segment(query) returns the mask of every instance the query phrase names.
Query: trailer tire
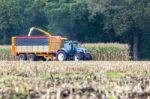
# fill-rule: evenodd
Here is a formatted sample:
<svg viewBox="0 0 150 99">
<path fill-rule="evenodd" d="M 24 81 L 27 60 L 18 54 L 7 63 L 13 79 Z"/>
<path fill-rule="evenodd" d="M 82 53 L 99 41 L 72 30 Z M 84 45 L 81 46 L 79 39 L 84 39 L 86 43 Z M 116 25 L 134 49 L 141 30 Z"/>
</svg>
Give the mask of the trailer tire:
<svg viewBox="0 0 150 99">
<path fill-rule="evenodd" d="M 37 58 L 35 54 L 28 54 L 27 56 L 27 60 L 32 61 L 36 61 Z"/>
<path fill-rule="evenodd" d="M 80 61 L 84 60 L 84 55 L 81 53 L 77 53 L 76 55 L 75 53 L 74 60 L 75 61 Z"/>
<path fill-rule="evenodd" d="M 58 51 L 56 57 L 58 61 L 66 61 L 67 59 L 67 54 L 63 51 Z"/>
<path fill-rule="evenodd" d="M 27 58 L 25 54 L 20 54 L 17 56 L 18 60 L 20 60 L 25 61 Z"/>
</svg>

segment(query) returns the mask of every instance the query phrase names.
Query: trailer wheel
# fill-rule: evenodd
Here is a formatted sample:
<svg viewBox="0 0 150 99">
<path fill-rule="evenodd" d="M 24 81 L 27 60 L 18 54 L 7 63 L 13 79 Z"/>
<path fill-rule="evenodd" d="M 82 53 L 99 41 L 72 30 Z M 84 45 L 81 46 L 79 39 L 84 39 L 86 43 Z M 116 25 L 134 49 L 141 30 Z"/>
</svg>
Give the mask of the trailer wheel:
<svg viewBox="0 0 150 99">
<path fill-rule="evenodd" d="M 17 56 L 18 60 L 23 60 L 23 61 L 27 59 L 26 55 L 24 54 L 20 54 Z"/>
<path fill-rule="evenodd" d="M 36 55 L 32 54 L 28 54 L 27 56 L 27 60 L 32 61 L 36 61 L 37 58 Z"/>
<path fill-rule="evenodd" d="M 65 52 L 63 51 L 58 51 L 56 57 L 58 61 L 63 61 L 67 60 L 67 56 Z"/>
<path fill-rule="evenodd" d="M 77 53 L 76 55 L 75 53 L 74 60 L 75 61 L 80 61 L 84 59 L 84 55 L 81 53 Z"/>
<path fill-rule="evenodd" d="M 86 53 L 85 56 L 85 60 L 92 60 L 92 55 L 90 53 Z"/>
</svg>

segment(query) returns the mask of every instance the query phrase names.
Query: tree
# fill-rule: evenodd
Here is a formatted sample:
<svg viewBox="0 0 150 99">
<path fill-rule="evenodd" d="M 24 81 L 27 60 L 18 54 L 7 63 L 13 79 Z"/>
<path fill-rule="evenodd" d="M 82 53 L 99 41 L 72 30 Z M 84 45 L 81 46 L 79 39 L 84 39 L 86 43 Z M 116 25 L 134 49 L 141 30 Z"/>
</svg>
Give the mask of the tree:
<svg viewBox="0 0 150 99">
<path fill-rule="evenodd" d="M 0 33 L 0 38 L 2 42 L 2 44 L 6 44 L 10 43 L 11 37 L 11 36 L 18 35 L 24 35 L 23 33 L 26 33 L 25 35 L 27 35 L 27 33 L 25 32 L 28 32 L 29 28 L 33 26 L 44 28 L 45 28 L 48 23 L 46 18 L 42 12 L 37 4 L 32 0 L 0 0 L 0 29 L 1 35 Z"/>
<path fill-rule="evenodd" d="M 96 20 L 90 21 L 88 18 L 90 14 L 87 8 L 86 0 L 57 0 L 59 1 L 53 0 L 48 0 L 50 1 L 44 0 L 36 0 L 37 3 L 41 5 L 41 7 L 45 13 L 45 14 L 47 17 L 49 23 L 48 28 L 49 31 L 53 33 L 53 35 L 58 35 L 65 36 L 73 40 L 77 40 L 81 42 L 97 42 L 101 40 L 102 41 L 107 41 L 106 39 L 102 39 L 105 37 L 103 37 L 104 33 L 102 29 L 103 25 L 103 22 L 101 23 L 97 22 L 97 20 L 102 21 L 103 21 L 103 18 L 101 15 L 96 16 L 95 19 Z M 103 33 L 103 35 L 98 35 L 99 33 Z M 94 36 L 93 34 L 94 32 Z M 100 18 L 97 18 L 98 17 Z"/>
<path fill-rule="evenodd" d="M 8 0 L 0 0 L 0 32 L 3 34 L 1 34 L 3 41 L 2 39 L 3 44 L 6 44 L 7 36 L 11 34 L 8 34 L 14 32 L 16 27 L 19 29 L 20 25 L 21 24 L 22 24 L 24 19 L 23 19 L 24 17 L 21 13 L 22 9 L 20 5 L 18 4 L 20 3 L 15 1 L 17 0 L 10 0 L 12 1 Z"/>
<path fill-rule="evenodd" d="M 41 2 L 42 3 L 44 4 L 40 4 L 42 5 L 46 5 L 43 8 L 44 11 L 48 19 L 49 25 L 48 24 L 49 31 L 55 32 L 53 33 L 56 34 L 60 34 L 60 33 L 64 35 L 66 35 L 66 32 L 70 32 L 73 27 L 74 29 L 75 22 L 76 20 L 80 20 L 85 13 L 85 9 L 86 10 L 84 6 L 85 6 L 83 2 L 83 0 L 79 1 L 75 0 L 61 0 L 57 1 L 53 0 L 49 0 L 51 1 L 43 2 L 45 3 Z"/>
<path fill-rule="evenodd" d="M 134 60 L 138 60 L 138 56 L 139 40 L 139 36 L 141 35 L 141 31 L 145 28 L 143 27 L 145 23 L 145 22 L 149 20 L 147 13 L 149 12 L 149 7 L 148 5 L 150 1 L 148 0 L 104 0 L 106 1 L 100 0 L 94 0 L 90 2 L 88 0 L 89 9 L 91 12 L 91 16 L 93 16 L 97 14 L 98 13 L 102 13 L 105 17 L 105 30 L 111 32 L 111 30 L 114 30 L 116 34 L 121 35 L 128 34 L 128 36 L 132 36 L 132 44 L 131 44 L 133 48 L 133 56 Z"/>
</svg>

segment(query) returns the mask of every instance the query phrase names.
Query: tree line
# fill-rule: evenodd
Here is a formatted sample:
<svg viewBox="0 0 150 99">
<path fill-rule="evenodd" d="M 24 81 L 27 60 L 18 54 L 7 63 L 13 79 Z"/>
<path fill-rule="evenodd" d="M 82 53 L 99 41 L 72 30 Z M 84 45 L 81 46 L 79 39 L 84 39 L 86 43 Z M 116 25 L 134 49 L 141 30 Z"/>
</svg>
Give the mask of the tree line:
<svg viewBox="0 0 150 99">
<path fill-rule="evenodd" d="M 46 30 L 50 32 L 54 35 L 59 35 L 67 37 L 70 39 L 79 41 L 80 42 L 87 42 L 91 43 L 96 42 L 107 42 L 105 43 L 112 42 L 127 43 L 130 45 L 134 60 L 145 59 L 149 59 L 150 57 L 150 4 L 150 0 L 0 0 L 0 44 L 11 44 L 11 36 L 22 35 L 27 35 L 28 31 L 30 27 L 38 27 Z"/>
</svg>

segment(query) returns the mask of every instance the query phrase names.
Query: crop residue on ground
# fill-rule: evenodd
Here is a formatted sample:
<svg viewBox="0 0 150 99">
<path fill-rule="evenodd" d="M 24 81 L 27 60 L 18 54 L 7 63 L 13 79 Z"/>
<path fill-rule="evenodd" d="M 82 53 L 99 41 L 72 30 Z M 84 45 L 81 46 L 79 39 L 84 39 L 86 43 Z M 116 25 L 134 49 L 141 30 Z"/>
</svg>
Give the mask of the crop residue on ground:
<svg viewBox="0 0 150 99">
<path fill-rule="evenodd" d="M 137 98 L 142 98 L 149 97 L 150 91 L 150 63 L 148 62 L 104 62 L 100 61 L 82 62 L 33 62 L 1 61 L 0 68 L 0 98 L 32 98 L 43 99 L 47 98 L 56 99 L 90 99 L 88 98 L 95 99 L 114 99 Z"/>
</svg>

